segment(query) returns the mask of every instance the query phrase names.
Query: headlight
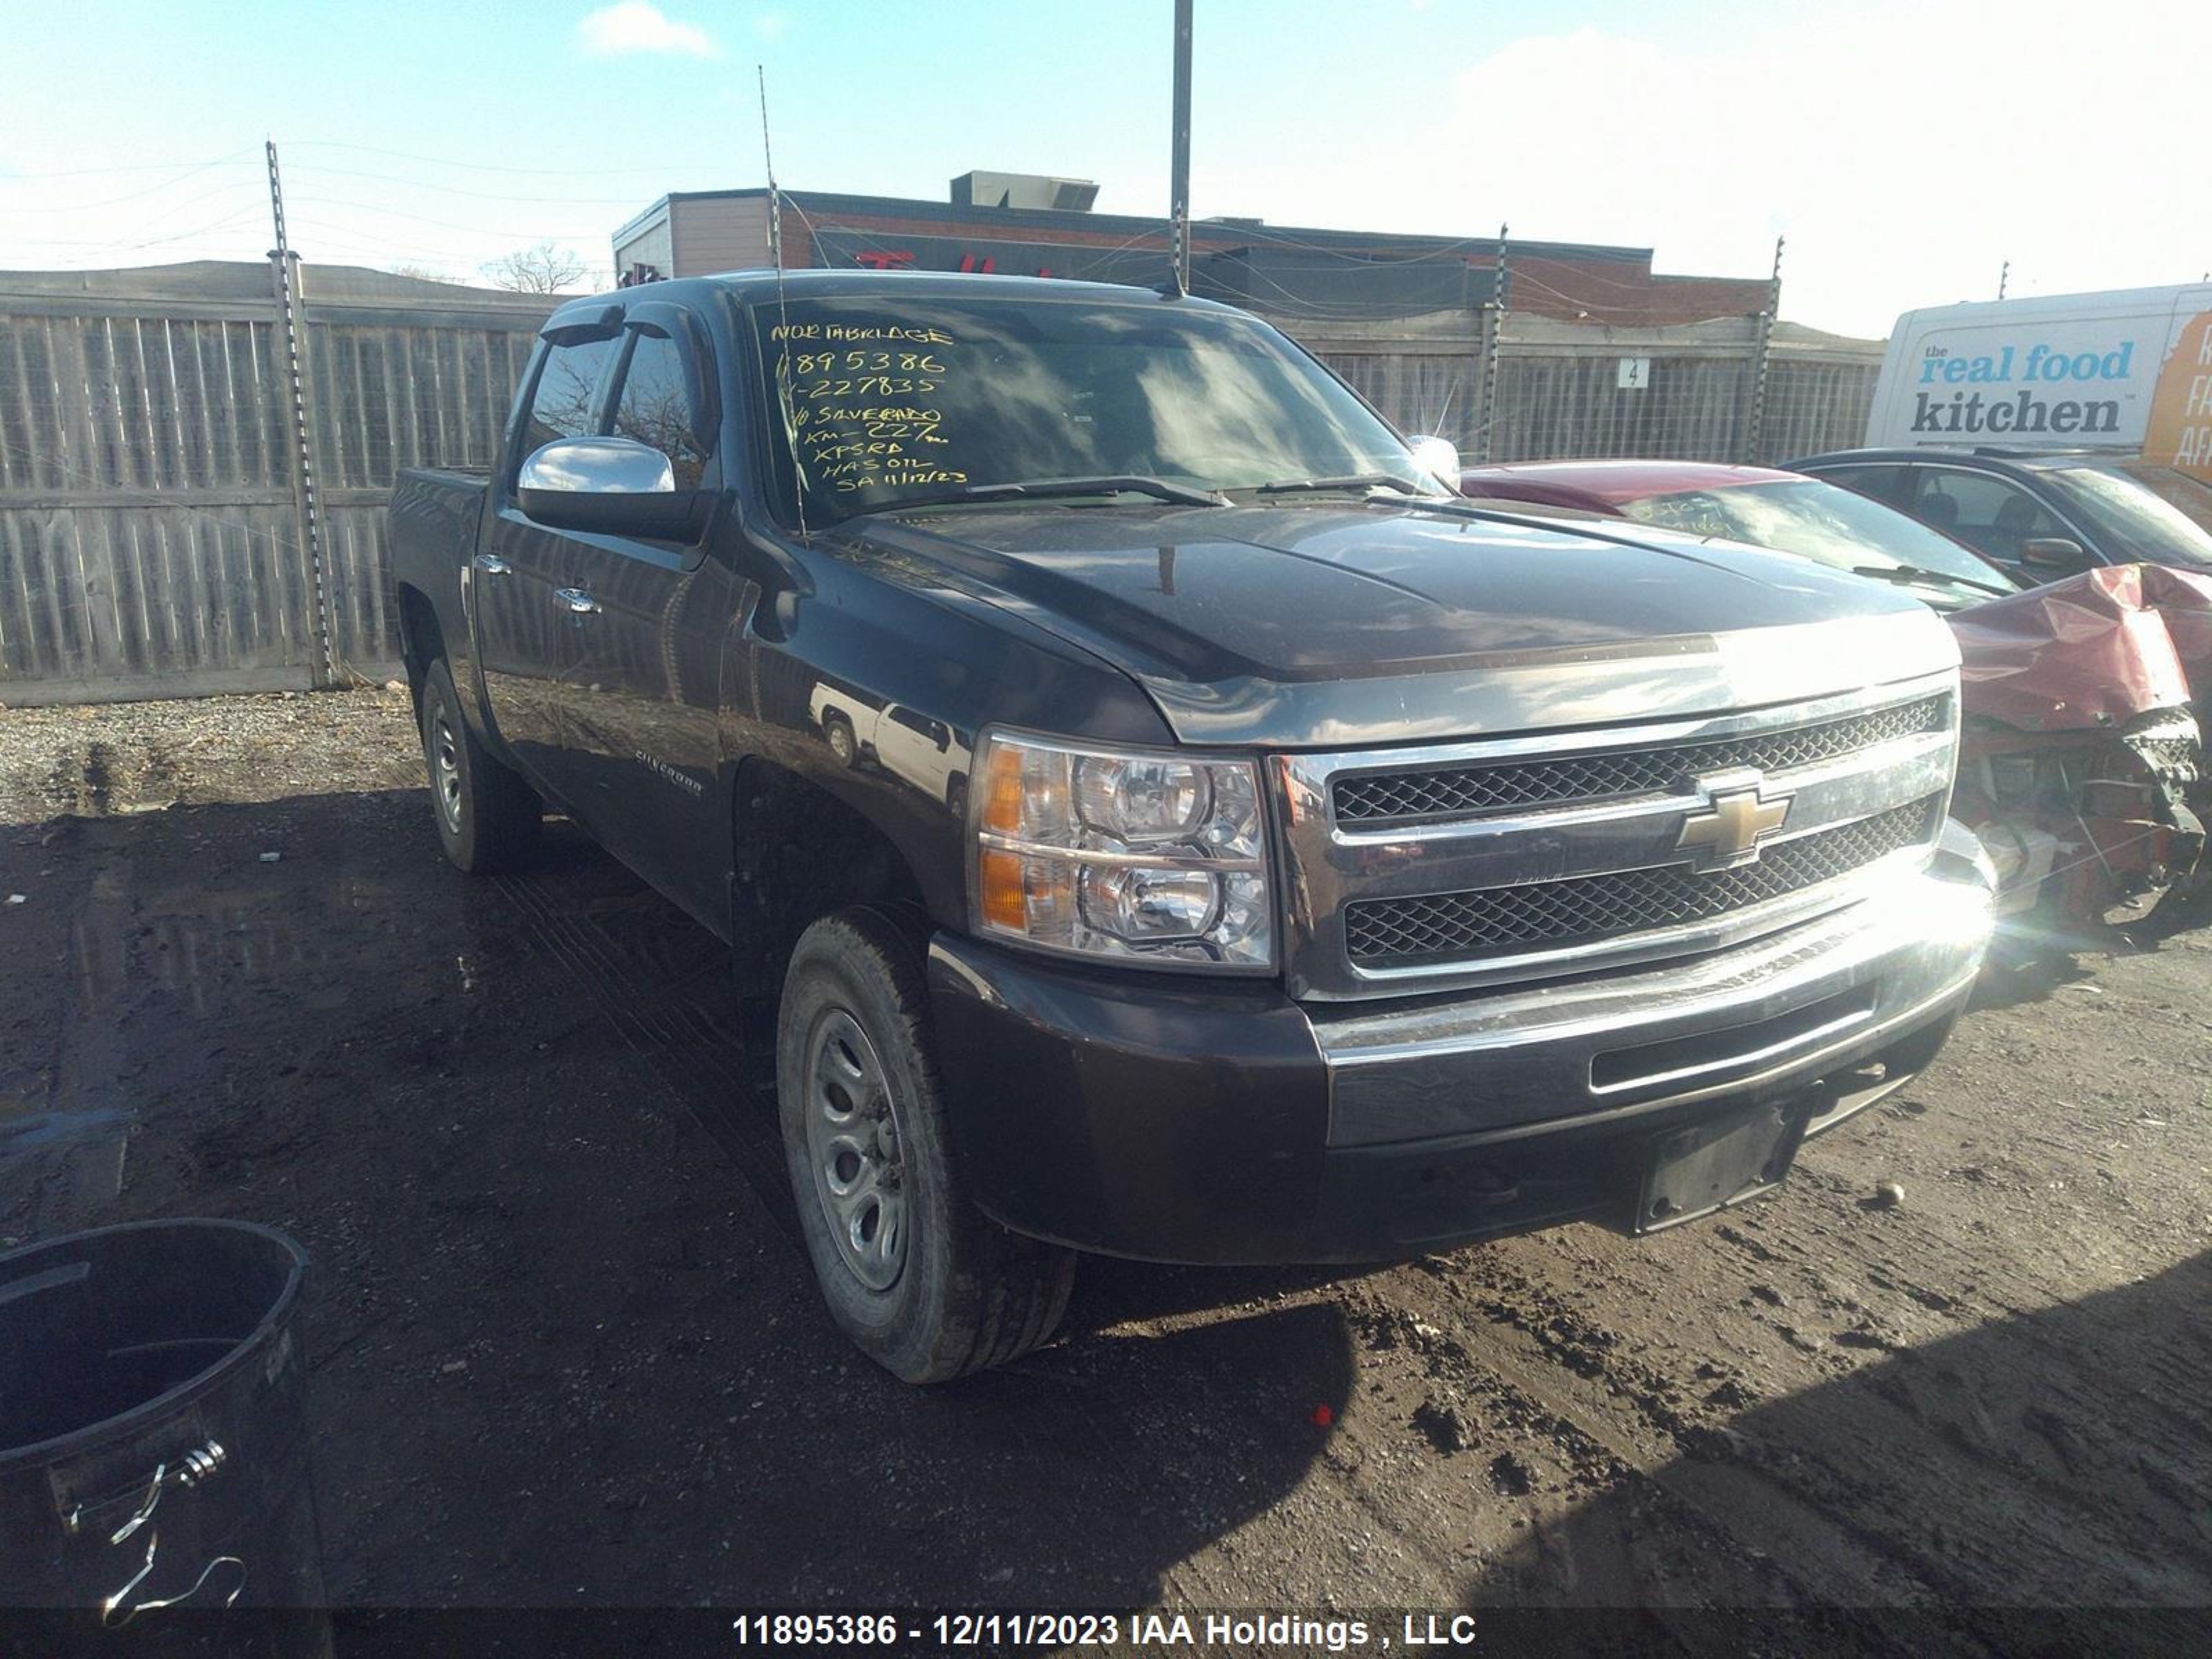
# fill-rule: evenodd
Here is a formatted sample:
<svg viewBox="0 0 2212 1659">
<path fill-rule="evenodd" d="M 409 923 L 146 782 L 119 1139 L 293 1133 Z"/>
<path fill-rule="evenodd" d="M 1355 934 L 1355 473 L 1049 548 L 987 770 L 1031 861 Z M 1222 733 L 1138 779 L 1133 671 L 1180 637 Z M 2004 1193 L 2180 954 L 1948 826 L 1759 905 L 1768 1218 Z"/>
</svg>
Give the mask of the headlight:
<svg viewBox="0 0 2212 1659">
<path fill-rule="evenodd" d="M 975 818 L 975 909 L 979 931 L 1054 950 L 1129 961 L 1251 971 L 1273 966 L 1272 922 L 1256 774 L 1254 763 L 1068 747 L 1044 740 L 993 733 L 982 744 Z"/>
</svg>

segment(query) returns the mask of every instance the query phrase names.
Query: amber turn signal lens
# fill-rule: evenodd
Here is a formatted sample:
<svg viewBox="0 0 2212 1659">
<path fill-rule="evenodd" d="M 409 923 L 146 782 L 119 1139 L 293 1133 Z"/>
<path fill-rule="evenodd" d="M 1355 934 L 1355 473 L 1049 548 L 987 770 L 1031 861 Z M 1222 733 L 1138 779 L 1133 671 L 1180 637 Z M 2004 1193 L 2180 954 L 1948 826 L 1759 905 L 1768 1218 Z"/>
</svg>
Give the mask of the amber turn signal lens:
<svg viewBox="0 0 2212 1659">
<path fill-rule="evenodd" d="M 1000 744 L 991 749 L 981 825 L 985 830 L 1010 836 L 1019 836 L 1023 813 L 1023 751 L 1012 745 Z M 1015 891 L 1019 892 L 1018 875 Z"/>
<path fill-rule="evenodd" d="M 989 924 L 1017 933 L 1027 932 L 1027 920 L 1024 886 L 1024 860 L 1016 854 L 987 848 L 981 858 L 981 908 L 983 919 Z"/>
</svg>

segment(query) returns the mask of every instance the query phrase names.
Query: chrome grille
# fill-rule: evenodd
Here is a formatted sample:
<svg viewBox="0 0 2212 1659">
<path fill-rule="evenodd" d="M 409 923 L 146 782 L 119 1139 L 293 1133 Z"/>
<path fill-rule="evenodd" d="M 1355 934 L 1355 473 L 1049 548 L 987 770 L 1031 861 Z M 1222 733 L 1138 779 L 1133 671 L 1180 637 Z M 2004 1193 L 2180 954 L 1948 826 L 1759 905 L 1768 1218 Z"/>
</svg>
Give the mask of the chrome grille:
<svg viewBox="0 0 2212 1659">
<path fill-rule="evenodd" d="M 1941 797 L 1930 797 L 1869 817 L 1774 845 L 1753 865 L 1704 874 L 1673 866 L 1431 896 L 1353 902 L 1345 908 L 1346 946 L 1355 964 L 1372 968 L 1446 958 L 1462 960 L 1497 951 L 1572 946 L 1610 937 L 1705 921 L 1802 890 L 1863 868 L 1888 854 L 1927 842 L 1935 835 Z"/>
<path fill-rule="evenodd" d="M 1948 729 L 1950 697 L 1941 694 L 1884 708 L 1781 731 L 1751 732 L 1719 739 L 1555 758 L 1528 758 L 1468 765 L 1341 775 L 1334 781 L 1333 796 L 1336 819 L 1356 829 L 1432 821 L 1672 790 L 1700 774 L 1749 767 L 1765 772 L 1825 763 L 1903 737 Z"/>
</svg>

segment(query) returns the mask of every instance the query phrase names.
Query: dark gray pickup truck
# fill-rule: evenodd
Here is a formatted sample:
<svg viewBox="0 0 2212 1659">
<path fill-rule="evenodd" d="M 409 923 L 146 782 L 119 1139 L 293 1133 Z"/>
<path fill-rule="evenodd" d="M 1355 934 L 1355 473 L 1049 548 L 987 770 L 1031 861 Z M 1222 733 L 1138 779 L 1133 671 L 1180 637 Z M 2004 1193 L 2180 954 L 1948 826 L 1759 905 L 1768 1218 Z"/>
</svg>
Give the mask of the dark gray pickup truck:
<svg viewBox="0 0 2212 1659">
<path fill-rule="evenodd" d="M 1580 1218 L 1650 1231 L 1770 1191 L 1798 1150 L 1925 1066 L 1965 1001 L 1986 939 L 1991 877 L 1976 844 L 1947 819 L 1960 713 L 1954 643 L 1925 606 L 1803 562 L 1626 526 L 1565 527 L 1462 501 L 1343 383 L 1255 318 L 1193 299 L 1056 281 L 811 271 L 659 283 L 562 306 L 543 329 L 491 476 L 410 471 L 391 507 L 398 598 L 440 836 L 456 865 L 483 871 L 524 855 L 547 807 L 561 811 L 733 948 L 733 1001 L 774 1004 L 781 1136 L 813 1264 L 832 1316 L 861 1348 L 902 1378 L 937 1381 L 1026 1352 L 1054 1330 L 1079 1250 L 1193 1263 L 1385 1260 Z"/>
</svg>

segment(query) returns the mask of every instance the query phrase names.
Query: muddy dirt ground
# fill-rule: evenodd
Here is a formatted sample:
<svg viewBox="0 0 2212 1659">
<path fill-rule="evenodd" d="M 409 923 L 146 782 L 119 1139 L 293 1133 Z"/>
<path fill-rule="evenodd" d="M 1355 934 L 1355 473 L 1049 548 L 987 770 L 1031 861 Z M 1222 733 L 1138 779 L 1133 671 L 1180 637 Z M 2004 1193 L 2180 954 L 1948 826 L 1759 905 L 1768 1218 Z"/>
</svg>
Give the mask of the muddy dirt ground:
<svg viewBox="0 0 2212 1659">
<path fill-rule="evenodd" d="M 1845 1607 L 1840 1647 L 1996 1651 L 1960 1607 L 2205 1607 L 2212 1587 L 2212 934 L 2106 957 L 1986 996 L 1928 1076 L 1850 1128 L 1810 1148 L 1780 1200 L 1641 1243 L 1584 1226 L 1348 1277 L 1087 1264 L 1063 1340 L 1006 1370 L 936 1392 L 908 1391 L 848 1352 L 817 1310 L 777 1164 L 763 1064 L 732 1036 L 719 947 L 592 847 L 560 826 L 526 874 L 471 882 L 438 856 L 401 696 L 378 691 L 0 715 L 0 1243 L 117 1219 L 192 1213 L 252 1218 L 290 1231 L 315 1257 L 307 1326 L 327 1574 L 337 1598 L 355 1605 L 949 1604 L 1121 1607 L 1656 1605 L 1686 1644 L 1699 1607 Z"/>
</svg>

